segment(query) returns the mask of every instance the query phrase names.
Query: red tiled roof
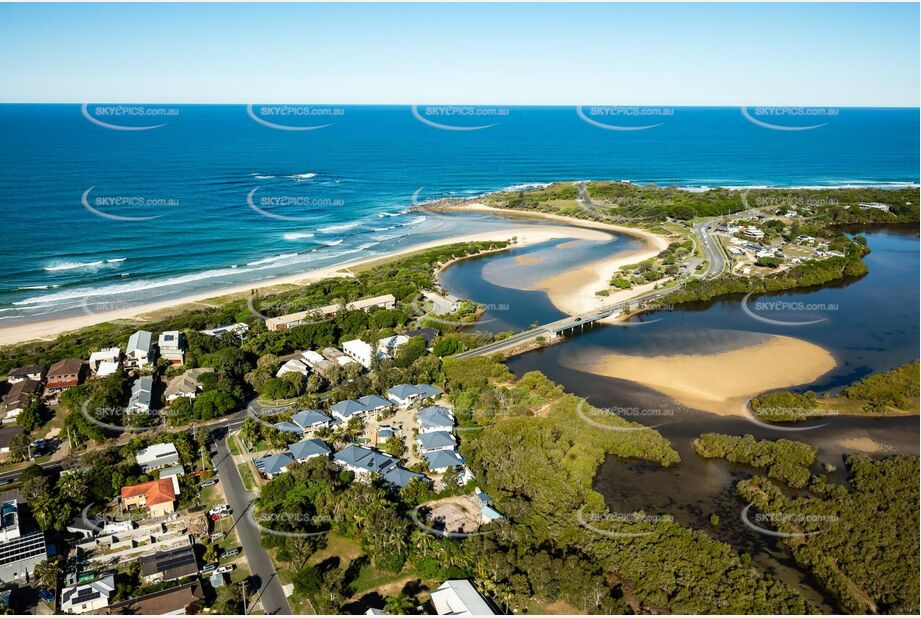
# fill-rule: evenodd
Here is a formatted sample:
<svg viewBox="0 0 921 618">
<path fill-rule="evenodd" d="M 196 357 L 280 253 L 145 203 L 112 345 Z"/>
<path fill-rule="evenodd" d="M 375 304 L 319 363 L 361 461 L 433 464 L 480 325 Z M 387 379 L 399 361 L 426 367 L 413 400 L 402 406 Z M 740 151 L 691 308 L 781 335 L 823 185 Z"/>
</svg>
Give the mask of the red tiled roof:
<svg viewBox="0 0 921 618">
<path fill-rule="evenodd" d="M 122 500 L 141 495 L 145 496 L 146 506 L 150 506 L 166 502 L 173 502 L 176 497 L 172 480 L 169 478 L 123 487 L 121 491 Z"/>
</svg>

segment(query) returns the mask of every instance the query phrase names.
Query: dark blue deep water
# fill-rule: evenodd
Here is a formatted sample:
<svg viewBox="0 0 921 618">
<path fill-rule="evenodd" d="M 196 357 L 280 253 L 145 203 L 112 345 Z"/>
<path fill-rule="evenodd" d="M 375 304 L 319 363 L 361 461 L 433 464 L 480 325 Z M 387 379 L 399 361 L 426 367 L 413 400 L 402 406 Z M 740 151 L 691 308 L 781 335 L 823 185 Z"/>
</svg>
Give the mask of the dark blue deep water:
<svg viewBox="0 0 921 618">
<path fill-rule="evenodd" d="M 470 231 L 470 226 L 403 210 L 415 201 L 479 194 L 521 184 L 578 179 L 609 179 L 677 185 L 788 186 L 886 185 L 918 182 L 919 123 L 917 109 L 842 109 L 811 131 L 776 131 L 749 122 L 738 109 L 677 108 L 646 131 L 603 130 L 582 120 L 573 108 L 507 108 L 507 114 L 487 118 L 429 116 L 436 121 L 463 127 L 486 122 L 495 126 L 477 131 L 440 130 L 415 118 L 408 107 L 329 107 L 329 117 L 270 117 L 274 122 L 296 127 L 329 125 L 310 131 L 277 130 L 251 119 L 245 106 L 159 106 L 167 111 L 158 116 L 104 115 L 91 105 L 86 109 L 90 118 L 126 127 L 163 125 L 144 131 L 112 130 L 85 118 L 79 105 L 4 105 L 0 107 L 0 215 L 4 240 L 0 245 L 0 321 L 107 303 L 150 301 L 247 282 L 370 254 L 381 254 L 417 241 Z M 624 126 L 638 123 L 637 118 L 613 118 Z M 777 120 L 792 124 L 807 122 L 796 117 Z"/>
</svg>

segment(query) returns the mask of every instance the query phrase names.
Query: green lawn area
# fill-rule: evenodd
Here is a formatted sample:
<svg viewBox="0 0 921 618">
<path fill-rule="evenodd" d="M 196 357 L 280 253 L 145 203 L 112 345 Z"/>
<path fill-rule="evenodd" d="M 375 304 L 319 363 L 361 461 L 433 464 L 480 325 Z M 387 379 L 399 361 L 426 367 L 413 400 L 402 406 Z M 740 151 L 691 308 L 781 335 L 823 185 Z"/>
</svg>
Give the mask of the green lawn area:
<svg viewBox="0 0 921 618">
<path fill-rule="evenodd" d="M 240 474 L 243 485 L 249 491 L 255 491 L 258 486 L 257 482 L 254 477 L 251 466 L 247 461 L 236 466 Z"/>
<path fill-rule="evenodd" d="M 238 436 L 234 435 L 227 439 L 227 444 L 229 452 L 234 456 L 239 456 L 243 454 L 242 447 L 240 446 Z"/>
<path fill-rule="evenodd" d="M 357 578 L 349 584 L 353 592 L 353 596 L 359 596 L 363 593 L 377 588 L 401 579 L 414 575 L 413 569 L 404 569 L 404 571 L 397 573 L 392 573 L 384 571 L 378 571 L 372 564 L 365 564 L 360 570 Z"/>
<path fill-rule="evenodd" d="M 220 481 L 218 484 L 201 490 L 200 497 L 201 503 L 207 505 L 212 506 L 218 504 L 222 504 L 226 501 L 224 495 L 220 487 Z"/>
<path fill-rule="evenodd" d="M 311 556 L 308 562 L 311 564 L 318 564 L 329 557 L 336 556 L 340 558 L 343 563 L 347 563 L 364 553 L 357 542 L 348 538 L 334 534 L 328 534 L 326 547 L 319 550 Z"/>
</svg>

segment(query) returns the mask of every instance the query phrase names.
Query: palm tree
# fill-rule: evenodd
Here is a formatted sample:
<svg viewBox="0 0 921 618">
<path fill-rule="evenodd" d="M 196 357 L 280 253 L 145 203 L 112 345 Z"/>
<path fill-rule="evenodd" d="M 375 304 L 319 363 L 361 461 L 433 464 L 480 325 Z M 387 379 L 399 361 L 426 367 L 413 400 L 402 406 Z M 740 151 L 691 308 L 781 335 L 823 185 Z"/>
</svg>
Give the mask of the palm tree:
<svg viewBox="0 0 921 618">
<path fill-rule="evenodd" d="M 413 601 L 405 594 L 401 592 L 396 595 L 387 598 L 383 609 L 391 614 L 398 615 L 403 615 L 407 614 L 413 609 L 414 605 Z"/>
<path fill-rule="evenodd" d="M 36 565 L 33 570 L 33 576 L 38 583 L 43 587 L 53 592 L 57 587 L 58 577 L 61 572 L 61 568 L 60 564 L 61 560 L 60 556 L 44 560 Z"/>
</svg>

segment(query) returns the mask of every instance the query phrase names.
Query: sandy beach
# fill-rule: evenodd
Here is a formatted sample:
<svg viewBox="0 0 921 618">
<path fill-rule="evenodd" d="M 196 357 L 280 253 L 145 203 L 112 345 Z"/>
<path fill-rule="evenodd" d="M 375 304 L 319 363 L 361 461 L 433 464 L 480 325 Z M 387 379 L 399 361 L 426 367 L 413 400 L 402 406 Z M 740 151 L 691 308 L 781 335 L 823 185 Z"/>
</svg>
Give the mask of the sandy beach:
<svg viewBox="0 0 921 618">
<path fill-rule="evenodd" d="M 219 304 L 221 298 L 280 286 L 301 285 L 332 277 L 352 276 L 349 269 L 434 247 L 464 242 L 493 241 L 506 241 L 515 238 L 519 247 L 562 238 L 569 238 L 581 240 L 606 240 L 611 237 L 607 232 L 572 225 L 528 225 L 459 236 L 416 244 L 382 258 L 378 256 L 356 259 L 327 267 L 302 272 L 163 301 L 55 319 L 15 325 L 0 329 L 0 346 L 33 340 L 53 338 L 61 334 L 96 324 L 119 320 L 136 320 L 140 322 L 151 319 L 150 314 L 170 309 L 183 308 L 193 309 Z"/>
<path fill-rule="evenodd" d="M 496 215 L 538 219 L 578 226 L 590 226 L 594 229 L 630 236 L 641 241 L 642 246 L 632 251 L 618 253 L 609 257 L 540 280 L 532 289 L 545 291 L 553 304 L 562 311 L 571 315 L 587 312 L 617 301 L 637 295 L 644 290 L 633 289 L 607 297 L 596 296 L 595 291 L 606 289 L 613 274 L 623 266 L 640 262 L 652 258 L 668 247 L 669 241 L 663 236 L 641 229 L 597 222 L 593 222 L 557 215 L 497 208 L 478 203 L 472 203 L 459 206 L 446 207 L 447 210 L 488 212 Z M 557 249 L 565 249 L 569 243 L 562 243 Z"/>
<path fill-rule="evenodd" d="M 769 390 L 790 387 L 812 382 L 837 366 L 834 358 L 826 349 L 803 340 L 784 336 L 771 336 L 762 343 L 712 354 L 700 355 L 667 355 L 647 357 L 613 353 L 605 353 L 588 361 L 586 365 L 573 368 L 600 375 L 633 381 L 668 395 L 685 406 L 722 415 L 743 415 L 743 405 L 751 397 Z"/>
</svg>

